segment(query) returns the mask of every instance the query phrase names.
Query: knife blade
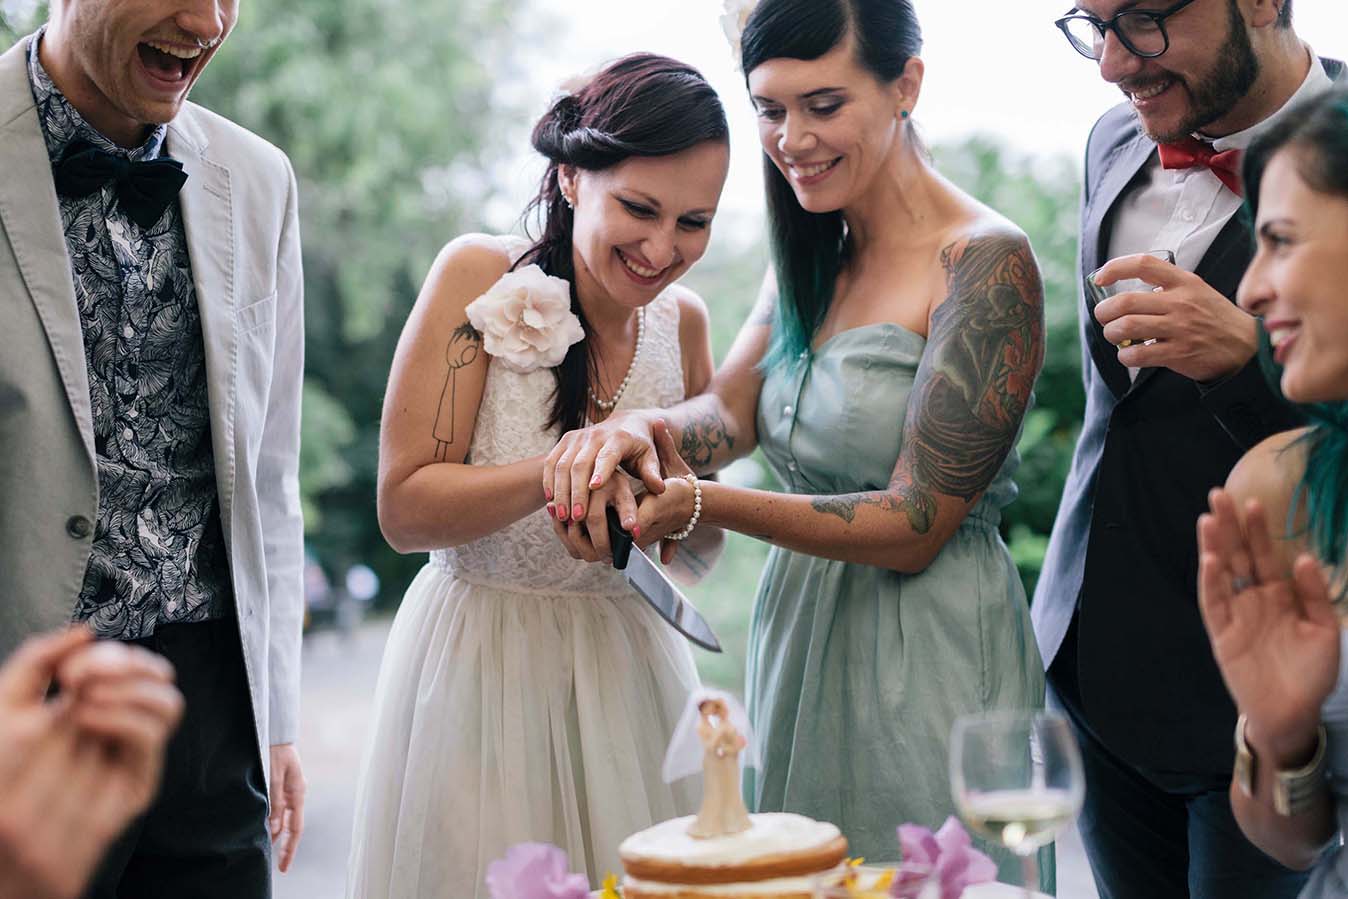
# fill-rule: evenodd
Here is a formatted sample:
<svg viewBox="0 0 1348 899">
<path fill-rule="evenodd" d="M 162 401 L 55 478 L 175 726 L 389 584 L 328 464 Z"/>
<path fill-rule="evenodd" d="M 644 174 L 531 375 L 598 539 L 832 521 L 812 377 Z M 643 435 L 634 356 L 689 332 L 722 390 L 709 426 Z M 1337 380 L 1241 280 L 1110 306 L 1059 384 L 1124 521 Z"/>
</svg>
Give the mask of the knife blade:
<svg viewBox="0 0 1348 899">
<path fill-rule="evenodd" d="M 690 641 L 712 652 L 723 652 L 720 643 L 707 621 L 695 607 L 654 563 L 650 558 L 640 551 L 633 552 L 634 544 L 631 534 L 624 530 L 617 512 L 611 505 L 607 511 L 608 530 L 613 558 L 613 565 L 660 616 Z"/>
</svg>

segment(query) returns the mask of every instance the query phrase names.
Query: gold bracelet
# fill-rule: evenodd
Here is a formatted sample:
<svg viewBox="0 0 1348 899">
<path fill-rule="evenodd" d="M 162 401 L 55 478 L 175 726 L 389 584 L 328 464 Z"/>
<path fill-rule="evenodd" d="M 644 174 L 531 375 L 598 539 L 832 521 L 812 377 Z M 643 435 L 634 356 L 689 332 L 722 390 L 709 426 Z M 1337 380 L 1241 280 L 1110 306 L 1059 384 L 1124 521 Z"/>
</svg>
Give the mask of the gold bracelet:
<svg viewBox="0 0 1348 899">
<path fill-rule="evenodd" d="M 1306 810 L 1314 802 L 1325 782 L 1327 734 L 1323 724 L 1318 728 L 1316 750 L 1311 760 L 1305 765 L 1296 769 L 1274 769 L 1272 773 L 1272 796 L 1274 809 L 1280 816 L 1288 817 Z M 1245 737 L 1247 719 L 1243 712 L 1238 718 L 1235 733 L 1236 756 L 1233 777 L 1240 790 L 1248 797 L 1254 797 L 1254 770 L 1256 761 Z"/>
</svg>

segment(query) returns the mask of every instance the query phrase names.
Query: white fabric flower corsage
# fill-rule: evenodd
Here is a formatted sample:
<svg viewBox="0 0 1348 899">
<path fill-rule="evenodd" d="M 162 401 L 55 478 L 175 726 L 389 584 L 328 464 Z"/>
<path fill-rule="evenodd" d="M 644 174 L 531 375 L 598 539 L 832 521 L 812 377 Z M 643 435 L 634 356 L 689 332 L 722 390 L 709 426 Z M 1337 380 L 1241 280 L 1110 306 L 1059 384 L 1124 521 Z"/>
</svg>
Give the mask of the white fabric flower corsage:
<svg viewBox="0 0 1348 899">
<path fill-rule="evenodd" d="M 742 55 L 741 37 L 748 21 L 759 0 L 723 0 L 723 13 L 720 18 L 720 22 L 732 49 L 735 67 L 738 71 L 741 65 Z"/>
<path fill-rule="evenodd" d="M 483 335 L 485 351 L 511 370 L 523 374 L 542 368 L 554 367 L 562 362 L 570 346 L 584 338 L 584 331 L 579 319 L 571 310 L 570 286 L 565 280 L 545 274 L 537 264 L 530 264 L 505 275 L 485 293 L 468 305 L 466 311 L 470 324 Z"/>
</svg>

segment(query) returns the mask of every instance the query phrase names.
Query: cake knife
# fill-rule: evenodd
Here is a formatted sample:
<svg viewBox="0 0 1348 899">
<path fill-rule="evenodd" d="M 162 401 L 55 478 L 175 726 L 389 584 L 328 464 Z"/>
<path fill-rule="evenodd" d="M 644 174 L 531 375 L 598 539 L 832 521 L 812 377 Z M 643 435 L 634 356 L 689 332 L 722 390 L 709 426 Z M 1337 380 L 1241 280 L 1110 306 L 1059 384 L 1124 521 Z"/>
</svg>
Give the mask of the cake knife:
<svg viewBox="0 0 1348 899">
<path fill-rule="evenodd" d="M 613 565 L 663 619 L 692 642 L 712 652 L 722 652 L 722 648 L 716 636 L 703 616 L 655 564 L 650 558 L 640 551 L 633 552 L 633 536 L 623 529 L 617 512 L 611 505 L 607 510 L 608 529 L 613 558 Z"/>
</svg>

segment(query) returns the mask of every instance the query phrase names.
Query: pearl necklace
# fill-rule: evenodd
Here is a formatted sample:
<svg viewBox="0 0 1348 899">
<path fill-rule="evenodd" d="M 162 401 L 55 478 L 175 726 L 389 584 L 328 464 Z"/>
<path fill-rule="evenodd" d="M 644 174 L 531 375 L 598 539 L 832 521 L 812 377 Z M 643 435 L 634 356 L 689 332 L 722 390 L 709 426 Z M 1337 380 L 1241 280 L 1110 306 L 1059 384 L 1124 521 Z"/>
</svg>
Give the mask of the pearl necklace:
<svg viewBox="0 0 1348 899">
<path fill-rule="evenodd" d="M 645 307 L 638 311 L 637 336 L 633 355 L 626 374 L 609 400 L 600 399 L 592 387 L 587 388 L 590 401 L 601 411 L 606 414 L 612 412 L 622 397 L 629 385 L 644 343 L 645 329 Z"/>
</svg>

